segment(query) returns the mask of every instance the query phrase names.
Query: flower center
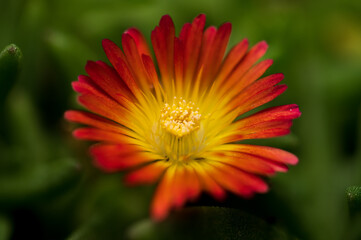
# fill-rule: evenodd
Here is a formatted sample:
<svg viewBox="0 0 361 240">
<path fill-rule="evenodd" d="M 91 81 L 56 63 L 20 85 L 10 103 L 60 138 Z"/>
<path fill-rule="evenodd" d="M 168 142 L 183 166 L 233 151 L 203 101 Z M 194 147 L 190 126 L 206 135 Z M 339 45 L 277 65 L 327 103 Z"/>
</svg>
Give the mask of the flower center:
<svg viewBox="0 0 361 240">
<path fill-rule="evenodd" d="M 165 103 L 161 111 L 161 117 L 160 122 L 162 127 L 172 134 L 180 138 L 190 133 L 195 130 L 199 129 L 200 125 L 201 115 L 199 112 L 199 108 L 195 107 L 194 103 L 190 101 L 188 102 L 181 97 L 179 100 L 175 96 L 172 104 Z"/>
</svg>

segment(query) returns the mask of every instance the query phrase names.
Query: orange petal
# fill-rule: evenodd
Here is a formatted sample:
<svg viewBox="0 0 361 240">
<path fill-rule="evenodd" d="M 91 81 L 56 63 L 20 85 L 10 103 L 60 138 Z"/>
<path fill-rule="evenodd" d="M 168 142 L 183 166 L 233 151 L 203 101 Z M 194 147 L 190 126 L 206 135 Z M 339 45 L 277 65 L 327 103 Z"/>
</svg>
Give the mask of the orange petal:
<svg viewBox="0 0 361 240">
<path fill-rule="evenodd" d="M 126 144 L 100 144 L 92 146 L 90 150 L 91 154 L 94 156 L 95 164 L 99 167 L 106 171 L 110 171 L 111 172 L 121 170 L 132 167 L 159 159 L 159 156 L 151 153 L 142 151 L 142 149 L 138 146 L 130 144 Z"/>
<path fill-rule="evenodd" d="M 69 121 L 80 123 L 92 126 L 100 129 L 112 131 L 120 133 L 123 133 L 122 129 L 124 128 L 120 125 L 99 116 L 88 112 L 70 110 L 65 112 L 64 117 Z"/>
<path fill-rule="evenodd" d="M 247 172 L 264 175 L 271 175 L 275 173 L 276 171 L 273 167 L 264 160 L 256 157 L 244 154 L 228 153 L 221 153 L 209 158 L 209 159 L 236 167 Z"/>
<path fill-rule="evenodd" d="M 265 41 L 262 41 L 254 46 L 247 54 L 244 58 L 242 58 L 238 64 L 229 75 L 225 78 L 225 82 L 221 85 L 219 94 L 222 96 L 225 94 L 235 94 L 239 92 L 239 88 L 235 87 L 239 81 L 243 76 L 252 66 L 254 64 L 264 55 L 268 47 L 268 46 Z"/>
<path fill-rule="evenodd" d="M 157 187 L 151 206 L 151 215 L 154 220 L 158 221 L 162 220 L 167 216 L 169 211 L 172 206 L 173 194 L 172 187 L 173 189 L 173 182 L 175 174 L 176 169 L 173 165 L 168 168 L 165 172 L 163 177 Z"/>
<path fill-rule="evenodd" d="M 130 185 L 143 184 L 150 184 L 156 182 L 160 177 L 164 171 L 169 166 L 168 162 L 162 161 L 157 161 L 155 162 L 150 164 L 133 171 L 126 176 L 125 181 L 126 183 Z"/>
<path fill-rule="evenodd" d="M 206 19 L 204 14 L 201 14 L 195 18 L 191 25 L 185 24 L 181 31 L 180 35 L 180 39 L 184 45 L 184 69 L 185 73 L 184 76 L 186 81 L 192 81 L 193 78 L 198 75 L 196 68 L 198 63 L 198 59 L 201 48 L 203 34 L 203 30 L 205 25 L 205 21 Z M 190 84 L 190 82 L 187 83 Z"/>
<path fill-rule="evenodd" d="M 289 105 L 281 106 L 266 109 L 236 122 L 231 125 L 235 130 L 231 131 L 225 142 L 231 142 L 246 139 L 266 138 L 280 136 L 284 135 L 289 133 L 289 129 L 292 124 L 292 120 L 299 117 L 301 114 L 297 105 L 293 104 Z"/>
<path fill-rule="evenodd" d="M 259 80 L 255 82 L 245 89 L 236 97 L 229 103 L 230 109 L 239 108 L 239 115 L 249 111 L 268 102 L 272 100 L 278 96 L 286 90 L 287 86 L 285 85 L 275 85 L 284 79 L 283 74 L 274 74 L 269 76 L 268 76 Z"/>
<path fill-rule="evenodd" d="M 246 54 L 249 44 L 248 40 L 244 39 L 231 49 L 223 63 L 220 71 L 217 77 L 217 82 L 222 83 L 225 81 L 227 76 L 231 73 L 234 68 L 244 56 Z"/>
<path fill-rule="evenodd" d="M 239 151 L 240 152 L 249 154 L 260 157 L 269 159 L 273 161 L 287 164 L 291 164 L 293 165 L 298 163 L 298 157 L 293 154 L 288 152 L 281 149 L 265 146 L 250 145 L 244 144 L 236 144 L 238 145 L 234 145 L 234 147 L 235 151 Z"/>
<path fill-rule="evenodd" d="M 192 165 L 201 185 L 201 188 L 208 192 L 210 194 L 216 199 L 221 201 L 224 200 L 226 194 L 225 192 L 219 184 L 210 176 L 210 172 L 205 171 L 203 165 L 196 161 L 192 163 Z"/>
<path fill-rule="evenodd" d="M 229 190 L 238 195 L 245 197 L 251 197 L 256 192 L 263 193 L 267 191 L 268 187 L 262 179 L 254 175 L 243 172 L 243 171 L 228 165 L 213 161 L 204 161 L 203 165 L 206 169 L 208 171 L 214 176 L 215 181 L 216 181 L 225 188 Z"/>
<path fill-rule="evenodd" d="M 93 112 L 103 116 L 114 121 L 128 126 L 127 116 L 130 114 L 126 115 L 128 111 L 117 103 L 110 99 L 101 96 L 97 96 L 92 94 L 85 94 L 78 97 L 78 101 L 85 107 Z"/>
<path fill-rule="evenodd" d="M 134 139 L 120 133 L 108 131 L 106 130 L 94 128 L 80 128 L 73 131 L 73 133 L 74 137 L 85 140 L 102 141 L 116 143 L 127 141 L 127 140 L 131 141 Z"/>
<path fill-rule="evenodd" d="M 209 39 L 205 39 L 202 45 L 202 49 L 204 48 L 207 52 L 204 63 L 199 64 L 204 64 L 203 79 L 204 78 L 203 84 L 203 88 L 210 85 L 215 79 L 215 75 L 217 74 L 223 59 L 226 49 L 231 32 L 231 27 L 232 27 L 230 23 L 226 23 L 221 25 L 217 31 L 211 34 L 215 34 Z M 208 36 L 206 30 L 204 37 Z"/>
</svg>

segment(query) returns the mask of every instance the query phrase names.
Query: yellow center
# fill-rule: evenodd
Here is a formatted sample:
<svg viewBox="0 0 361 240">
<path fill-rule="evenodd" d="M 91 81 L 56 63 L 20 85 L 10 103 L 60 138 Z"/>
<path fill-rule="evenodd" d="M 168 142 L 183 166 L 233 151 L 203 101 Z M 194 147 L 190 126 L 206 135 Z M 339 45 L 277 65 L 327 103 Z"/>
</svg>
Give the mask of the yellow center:
<svg viewBox="0 0 361 240">
<path fill-rule="evenodd" d="M 165 103 L 161 111 L 161 117 L 160 122 L 162 127 L 172 134 L 180 138 L 190 133 L 195 130 L 199 129 L 201 117 L 201 115 L 199 112 L 199 108 L 196 108 L 194 103 L 190 101 L 188 102 L 181 97 L 179 100 L 175 96 L 172 104 Z"/>
</svg>

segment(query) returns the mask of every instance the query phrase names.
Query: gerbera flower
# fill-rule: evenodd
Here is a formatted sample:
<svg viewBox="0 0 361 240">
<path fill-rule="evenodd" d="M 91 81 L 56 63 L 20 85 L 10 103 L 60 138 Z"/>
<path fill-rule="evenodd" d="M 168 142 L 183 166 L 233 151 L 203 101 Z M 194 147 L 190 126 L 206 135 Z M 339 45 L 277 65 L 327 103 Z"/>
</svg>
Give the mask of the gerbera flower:
<svg viewBox="0 0 361 240">
<path fill-rule="evenodd" d="M 293 154 L 271 147 L 242 144 L 242 140 L 274 137 L 288 134 L 293 120 L 301 115 L 297 105 L 286 105 L 267 109 L 243 118 L 243 114 L 272 100 L 286 90 L 286 85 L 277 85 L 283 78 L 282 73 L 260 78 L 266 70 L 272 64 L 272 60 L 257 62 L 266 52 L 267 44 L 263 41 L 248 50 L 248 41 L 245 39 L 232 48 L 225 57 L 225 53 L 231 31 L 231 23 L 225 23 L 218 28 L 211 26 L 204 31 L 205 15 L 200 15 L 191 23 L 186 23 L 176 38 L 173 20 L 167 15 L 162 17 L 159 24 L 150 35 L 155 55 L 154 59 L 143 35 L 137 29 L 131 28 L 122 35 L 122 50 L 110 40 L 103 40 L 103 47 L 112 67 L 101 61 L 94 62 L 89 61 L 86 66 L 87 76 L 81 75 L 72 87 L 80 94 L 79 102 L 91 112 L 77 111 L 67 111 L 65 115 L 66 119 L 90 126 L 74 130 L 75 138 L 100 141 L 90 149 L 96 165 L 106 171 L 130 170 L 124 180 L 129 184 L 149 184 L 159 181 L 151 207 L 151 214 L 154 219 L 164 219 L 171 208 L 180 207 L 187 201 L 196 199 L 203 190 L 217 199 L 224 199 L 226 190 L 244 197 L 266 192 L 269 188 L 261 176 L 269 176 L 278 171 L 283 172 L 287 171 L 287 164 L 296 164 L 298 160 Z"/>
</svg>

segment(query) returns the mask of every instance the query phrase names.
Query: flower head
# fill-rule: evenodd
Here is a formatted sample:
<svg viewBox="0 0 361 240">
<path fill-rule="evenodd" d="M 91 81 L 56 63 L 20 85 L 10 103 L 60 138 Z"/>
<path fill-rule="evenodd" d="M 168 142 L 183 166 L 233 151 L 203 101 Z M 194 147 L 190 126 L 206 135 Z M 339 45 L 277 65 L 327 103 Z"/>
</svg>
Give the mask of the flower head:
<svg viewBox="0 0 361 240">
<path fill-rule="evenodd" d="M 225 53 L 231 31 L 231 23 L 226 23 L 217 28 L 212 26 L 204 30 L 206 16 L 200 15 L 192 22 L 184 25 L 178 37 L 175 36 L 174 24 L 168 15 L 162 17 L 159 24 L 150 35 L 155 55 L 154 59 L 142 34 L 137 29 L 131 28 L 122 35 L 122 50 L 110 40 L 103 40 L 103 47 L 112 67 L 101 61 L 94 62 L 89 61 L 86 66 L 87 76 L 81 75 L 72 87 L 80 94 L 78 102 L 91 111 L 67 111 L 65 117 L 69 120 L 90 126 L 74 130 L 74 136 L 81 139 L 93 140 L 101 142 L 91 147 L 91 153 L 97 166 L 107 171 L 130 170 L 125 180 L 128 184 L 145 184 L 159 182 L 151 207 L 151 213 L 154 219 L 163 219 L 172 207 L 181 207 L 186 201 L 196 199 L 203 190 L 218 199 L 224 199 L 226 190 L 244 197 L 249 197 L 256 193 L 266 192 L 269 188 L 260 176 L 269 176 L 278 171 L 287 171 L 287 164 L 296 164 L 298 160 L 293 154 L 271 147 L 242 144 L 242 140 L 274 137 L 288 134 L 293 120 L 301 115 L 297 105 L 287 105 L 265 109 L 247 117 L 241 117 L 245 113 L 270 101 L 285 91 L 286 85 L 277 85 L 283 78 L 283 74 L 275 74 L 260 78 L 271 64 L 272 60 L 257 61 L 266 53 L 267 44 L 263 41 L 248 50 L 248 41 L 245 39 L 232 48 L 225 57 Z"/>
</svg>

